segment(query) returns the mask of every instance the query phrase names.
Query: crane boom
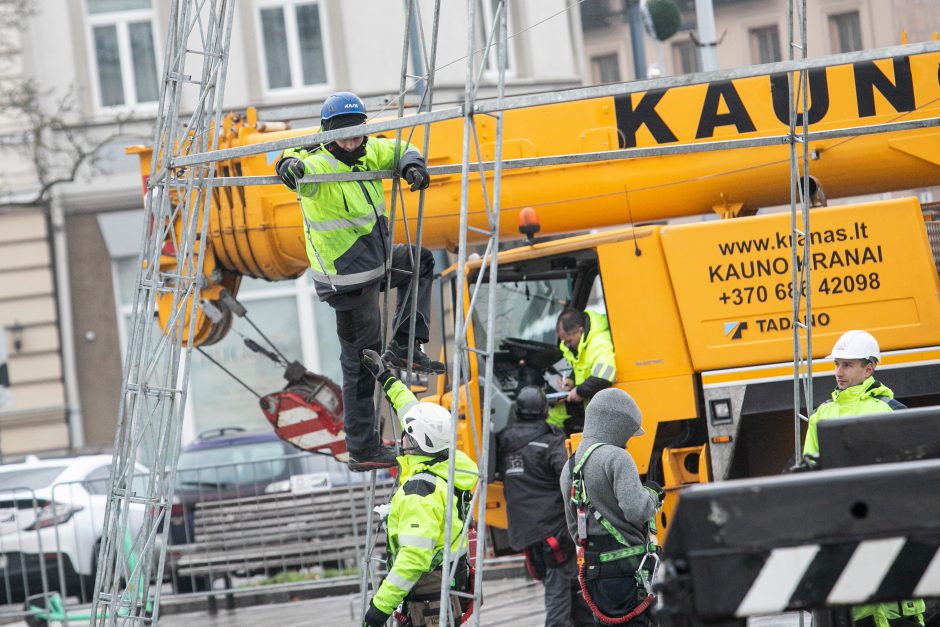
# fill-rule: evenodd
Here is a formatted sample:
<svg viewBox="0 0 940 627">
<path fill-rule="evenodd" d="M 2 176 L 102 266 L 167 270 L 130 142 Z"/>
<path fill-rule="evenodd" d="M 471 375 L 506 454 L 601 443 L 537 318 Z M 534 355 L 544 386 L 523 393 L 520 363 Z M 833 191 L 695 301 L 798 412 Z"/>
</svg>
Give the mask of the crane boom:
<svg viewBox="0 0 940 627">
<path fill-rule="evenodd" d="M 538 207 L 542 234 L 568 233 L 628 223 L 641 223 L 716 212 L 724 218 L 751 215 L 759 208 L 790 202 L 788 146 L 775 145 L 653 157 L 510 169 L 503 172 L 501 209 L 509 218 L 525 207 Z M 509 160 L 785 135 L 789 125 L 788 74 L 764 75 L 505 111 L 502 158 Z M 825 67 L 808 71 L 810 131 L 859 128 L 901 121 L 940 119 L 940 52 L 931 52 Z M 211 206 L 207 269 L 219 269 L 217 285 L 235 292 L 240 275 L 276 280 L 297 277 L 308 268 L 296 195 L 281 186 L 251 186 L 215 189 Z M 811 141 L 812 173 L 831 199 L 934 185 L 940 178 L 940 132 L 934 127 Z M 439 175 L 426 192 L 423 243 L 430 248 L 454 248 L 459 214 L 460 175 Z M 219 149 L 257 144 L 309 133 L 309 129 L 291 130 L 258 121 L 254 110 L 228 116 L 223 126 Z M 461 120 L 445 120 L 430 125 L 429 166 L 459 163 L 463 130 Z M 218 175 L 271 176 L 277 152 L 220 161 Z M 472 149 L 471 159 L 492 160 L 495 150 L 495 119 L 479 115 L 476 120 L 479 151 Z M 472 186 L 468 203 L 470 226 L 485 228 L 486 212 L 481 187 Z M 196 342 L 218 341 L 225 333 L 207 319 L 197 333 Z M 501 237 L 518 238 L 514 219 L 502 219 Z M 404 138 L 419 146 L 424 146 L 424 126 Z M 140 149 L 145 177 L 150 166 L 146 149 Z M 390 185 L 386 185 L 387 205 L 392 206 Z M 211 284 L 203 297 L 215 300 Z M 405 230 L 400 225 L 394 231 L 403 241 Z"/>
</svg>

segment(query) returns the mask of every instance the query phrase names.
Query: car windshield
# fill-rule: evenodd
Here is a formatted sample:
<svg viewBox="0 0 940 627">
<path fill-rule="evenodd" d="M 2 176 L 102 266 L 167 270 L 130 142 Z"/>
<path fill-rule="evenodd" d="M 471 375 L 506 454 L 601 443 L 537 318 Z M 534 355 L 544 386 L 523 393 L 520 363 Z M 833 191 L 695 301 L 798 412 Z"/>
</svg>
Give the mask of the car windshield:
<svg viewBox="0 0 940 627">
<path fill-rule="evenodd" d="M 239 443 L 233 445 L 197 449 L 181 452 L 178 466 L 177 481 L 181 485 L 227 488 L 251 485 L 263 485 L 285 477 L 287 473 L 287 462 L 285 458 L 285 447 L 278 441 Z"/>
<path fill-rule="evenodd" d="M 65 471 L 66 466 L 46 466 L 35 468 L 28 468 L 6 471 L 0 470 L 0 491 L 9 491 L 17 489 L 23 489 L 36 490 L 50 486 L 55 479 Z"/>
</svg>

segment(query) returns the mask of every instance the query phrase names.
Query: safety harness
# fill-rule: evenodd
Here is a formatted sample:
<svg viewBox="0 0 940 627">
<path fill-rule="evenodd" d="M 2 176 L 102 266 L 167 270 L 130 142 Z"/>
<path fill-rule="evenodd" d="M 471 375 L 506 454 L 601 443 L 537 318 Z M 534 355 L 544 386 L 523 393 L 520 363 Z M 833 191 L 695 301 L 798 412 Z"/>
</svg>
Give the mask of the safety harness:
<svg viewBox="0 0 940 627">
<path fill-rule="evenodd" d="M 573 455 L 569 461 L 569 466 L 572 482 L 570 498 L 577 511 L 578 579 L 585 600 L 592 612 L 604 624 L 624 624 L 641 615 L 655 601 L 655 596 L 652 592 L 650 582 L 659 562 L 659 548 L 653 541 L 633 546 L 623 537 L 622 533 L 593 506 L 586 492 L 583 477 L 583 468 L 593 451 L 605 443 L 595 443 L 586 450 L 577 464 Z M 616 542 L 617 547 L 611 550 L 599 552 L 598 559 L 601 565 L 631 558 L 642 555 L 642 559 L 634 572 L 637 583 L 637 588 L 645 591 L 645 597 L 626 615 L 619 617 L 611 617 L 604 614 L 596 605 L 587 588 L 585 576 L 586 567 L 585 550 L 588 544 L 588 516 L 593 516 L 598 522 Z M 654 516 L 648 523 L 645 530 L 647 534 L 656 532 Z M 644 568 L 648 559 L 652 560 L 652 565 L 649 569 Z"/>
<path fill-rule="evenodd" d="M 441 563 L 443 555 L 438 554 L 433 557 L 430 570 L 422 576 L 404 600 L 409 602 L 423 605 L 422 618 L 425 625 L 436 625 L 440 606 L 440 577 L 443 576 Z M 457 626 L 468 621 L 474 610 L 473 600 L 476 569 L 471 555 L 462 555 L 457 561 L 463 560 L 467 562 L 466 581 L 459 577 L 451 580 L 451 589 L 467 588 L 459 591 L 468 593 L 471 597 L 467 606 L 457 618 Z M 471 491 L 455 489 L 455 494 L 458 518 L 466 526 L 471 507 L 473 495 Z M 421 470 L 442 479 L 447 479 L 431 470 L 434 464 L 447 459 L 449 451 L 445 450 L 423 464 Z M 394 618 L 404 627 L 412 627 L 414 624 L 409 614 L 396 609 L 393 613 Z M 468 541 L 471 551 L 476 541 L 476 531 L 474 526 L 468 530 Z M 387 552 L 387 563 L 390 570 L 394 562 L 394 556 Z M 427 593 L 422 594 L 419 589 L 428 590 Z"/>
</svg>

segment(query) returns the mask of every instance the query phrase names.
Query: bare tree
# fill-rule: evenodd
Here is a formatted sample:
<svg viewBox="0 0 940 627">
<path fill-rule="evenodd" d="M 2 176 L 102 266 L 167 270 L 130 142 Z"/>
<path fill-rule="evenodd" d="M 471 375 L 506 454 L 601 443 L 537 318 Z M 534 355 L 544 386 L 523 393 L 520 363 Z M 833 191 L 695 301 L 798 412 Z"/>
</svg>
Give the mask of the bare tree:
<svg viewBox="0 0 940 627">
<path fill-rule="evenodd" d="M 26 159 L 35 178 L 28 194 L 20 193 L 13 199 L 14 186 L 0 175 L 0 206 L 47 206 L 52 189 L 59 184 L 76 181 L 82 172 L 91 174 L 98 165 L 102 150 L 120 138 L 128 137 L 125 130 L 131 116 L 117 116 L 106 125 L 90 125 L 81 112 L 78 87 L 72 86 L 64 90 L 42 89 L 38 82 L 20 71 L 20 33 L 24 33 L 30 20 L 36 13 L 36 0 L 0 0 L 0 35 L 0 63 L 4 67 L 0 74 L 0 117 L 13 128 L 2 137 L 0 149 L 21 162 Z"/>
</svg>

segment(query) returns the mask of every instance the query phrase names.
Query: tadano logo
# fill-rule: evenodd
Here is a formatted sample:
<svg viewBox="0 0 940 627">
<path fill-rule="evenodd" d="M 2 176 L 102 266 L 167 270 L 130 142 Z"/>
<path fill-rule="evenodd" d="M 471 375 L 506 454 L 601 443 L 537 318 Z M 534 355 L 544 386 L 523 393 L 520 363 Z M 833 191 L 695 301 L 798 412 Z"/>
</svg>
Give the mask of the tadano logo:
<svg viewBox="0 0 940 627">
<path fill-rule="evenodd" d="M 725 335 L 730 335 L 730 340 L 736 340 L 741 339 L 743 331 L 748 328 L 747 322 L 724 322 L 724 331 Z"/>
</svg>

